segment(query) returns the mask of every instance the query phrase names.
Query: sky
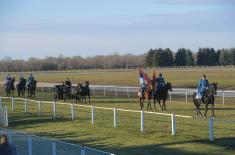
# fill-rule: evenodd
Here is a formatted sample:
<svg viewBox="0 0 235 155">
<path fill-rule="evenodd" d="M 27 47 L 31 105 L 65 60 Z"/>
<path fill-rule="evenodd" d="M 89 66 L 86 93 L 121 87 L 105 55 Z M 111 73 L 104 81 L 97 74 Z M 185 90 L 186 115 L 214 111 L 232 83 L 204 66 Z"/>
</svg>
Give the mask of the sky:
<svg viewBox="0 0 235 155">
<path fill-rule="evenodd" d="M 42 58 L 49 56 L 57 56 L 61 55 L 68 56 L 72 56 L 79 55 L 85 57 L 97 55 L 106 55 L 115 53 L 124 54 L 130 53 L 133 54 L 142 54 L 146 52 L 151 48 L 170 48 L 174 51 L 183 47 L 196 51 L 201 47 L 228 48 L 235 47 L 235 0 L 0 0 L 0 59 L 7 57 L 15 59 L 27 59 L 31 57 Z"/>
</svg>

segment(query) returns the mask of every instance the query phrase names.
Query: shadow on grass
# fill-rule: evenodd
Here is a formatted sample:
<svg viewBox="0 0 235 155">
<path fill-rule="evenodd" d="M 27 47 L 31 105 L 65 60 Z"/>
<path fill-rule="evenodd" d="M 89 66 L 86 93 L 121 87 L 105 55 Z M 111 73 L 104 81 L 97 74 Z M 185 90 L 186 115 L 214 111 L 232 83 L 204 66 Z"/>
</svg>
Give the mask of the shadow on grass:
<svg viewBox="0 0 235 155">
<path fill-rule="evenodd" d="M 228 152 L 234 152 L 235 154 L 235 137 L 230 137 L 232 138 L 217 138 L 216 137 L 215 142 L 211 143 L 208 139 L 199 140 L 185 141 L 180 142 L 166 143 L 153 145 L 135 146 L 131 147 L 119 148 L 113 149 L 113 152 L 117 154 L 128 155 L 134 154 L 136 155 L 140 155 L 145 154 L 152 155 L 159 154 L 166 155 L 170 154 L 175 155 L 184 155 L 188 154 L 193 155 L 209 155 L 213 153 L 214 154 L 222 154 Z M 194 150 L 193 152 L 189 151 L 185 151 L 185 146 L 178 146 L 182 144 L 188 144 L 195 145 L 195 147 L 198 147 L 197 144 L 203 144 L 210 145 L 222 148 L 222 150 L 225 150 L 225 152 L 211 152 L 209 149 L 208 152 L 202 151 L 202 153 L 198 152 L 202 149 L 200 148 L 194 148 Z M 173 148 L 170 146 L 176 146 L 179 148 Z"/>
</svg>

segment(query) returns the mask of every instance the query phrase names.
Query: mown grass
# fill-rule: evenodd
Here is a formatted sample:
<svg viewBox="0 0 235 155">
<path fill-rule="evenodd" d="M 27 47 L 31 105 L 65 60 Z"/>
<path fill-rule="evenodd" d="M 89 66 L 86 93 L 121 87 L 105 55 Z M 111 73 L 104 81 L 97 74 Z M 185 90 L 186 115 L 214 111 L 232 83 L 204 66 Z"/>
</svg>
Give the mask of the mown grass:
<svg viewBox="0 0 235 155">
<path fill-rule="evenodd" d="M 76 71 L 53 72 L 35 72 L 34 74 L 36 79 L 40 82 L 60 82 L 64 81 L 66 77 L 69 77 L 73 83 L 77 83 L 89 80 L 91 84 L 114 85 L 138 86 L 138 70 L 128 70 L 106 71 L 102 70 L 94 71 L 90 70 L 84 71 L 74 70 Z M 235 68 L 220 69 L 222 68 L 215 69 L 191 68 L 193 69 L 174 70 L 176 69 L 168 70 L 156 70 L 157 74 L 161 72 L 164 76 L 166 80 L 172 83 L 174 87 L 196 87 L 200 78 L 201 78 L 202 74 L 206 74 L 210 82 L 217 82 L 219 88 L 231 89 L 235 89 Z M 154 70 L 149 71 L 149 69 L 147 72 L 151 78 Z M 14 76 L 19 77 L 18 73 L 13 73 Z M 2 81 L 4 80 L 4 76 L 2 76 L 2 79 L 0 79 Z M 6 73 L 1 73 L 3 75 Z"/>
<path fill-rule="evenodd" d="M 113 111 L 109 110 L 95 109 L 95 122 L 93 126 L 91 124 L 91 109 L 84 107 L 75 107 L 75 120 L 71 122 L 70 106 L 61 105 L 57 105 L 57 119 L 53 119 L 52 114 L 52 104 L 41 103 L 42 110 L 41 112 L 41 116 L 38 116 L 37 105 L 36 103 L 30 102 L 27 113 L 23 113 L 24 103 L 23 101 L 16 101 L 15 106 L 15 110 L 11 111 L 11 101 L 3 98 L 3 104 L 9 106 L 9 120 L 14 122 L 9 122 L 9 128 L 23 131 L 32 132 L 39 135 L 92 147 L 117 154 L 125 155 L 138 154 L 136 155 L 151 154 L 197 154 L 201 155 L 208 154 L 235 154 L 235 123 L 224 123 L 218 120 L 220 119 L 227 120 L 234 120 L 235 112 L 235 104 L 230 104 L 222 105 L 219 97 L 216 101 L 216 111 L 215 109 L 216 118 L 214 126 L 215 134 L 215 142 L 211 143 L 209 141 L 208 128 L 208 119 L 198 118 L 195 115 L 194 107 L 192 103 L 178 102 L 173 101 L 167 103 L 168 113 L 173 113 L 192 116 L 195 118 L 191 119 L 181 118 L 177 117 L 177 132 L 176 136 L 171 136 L 171 120 L 169 116 L 156 115 L 150 114 L 145 114 L 145 131 L 140 133 L 140 113 L 118 112 L 118 128 L 113 128 Z M 92 101 L 91 105 L 97 106 L 122 108 L 127 109 L 139 110 L 139 107 L 137 99 L 114 98 L 106 97 L 92 97 Z M 44 93 L 38 92 L 37 95 L 38 99 L 43 100 L 53 100 L 52 95 L 54 93 Z M 207 116 L 211 116 L 211 111 L 209 111 Z"/>
</svg>

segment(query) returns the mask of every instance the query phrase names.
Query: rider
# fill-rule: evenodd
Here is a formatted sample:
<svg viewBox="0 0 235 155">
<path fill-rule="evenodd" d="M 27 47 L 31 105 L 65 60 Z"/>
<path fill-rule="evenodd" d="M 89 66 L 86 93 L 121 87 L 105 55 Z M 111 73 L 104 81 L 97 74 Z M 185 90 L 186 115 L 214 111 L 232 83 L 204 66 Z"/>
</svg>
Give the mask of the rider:
<svg viewBox="0 0 235 155">
<path fill-rule="evenodd" d="M 9 73 L 6 77 L 5 87 L 7 87 L 12 79 Z"/>
<path fill-rule="evenodd" d="M 68 86 L 70 92 L 72 84 L 71 83 L 69 78 L 66 78 L 65 83 L 66 86 Z"/>
<path fill-rule="evenodd" d="M 146 88 L 145 79 L 144 81 L 144 76 L 143 72 L 140 72 L 140 78 L 139 76 L 140 85 L 141 95 L 144 96 L 144 92 Z"/>
<path fill-rule="evenodd" d="M 29 85 L 30 84 L 33 82 L 34 82 L 34 78 L 31 72 L 30 75 L 28 78 L 27 83 L 27 88 Z"/>
<path fill-rule="evenodd" d="M 160 73 L 156 80 L 157 84 L 157 91 L 160 92 L 160 91 L 165 85 L 165 81 L 162 75 L 162 73 Z"/>
<path fill-rule="evenodd" d="M 196 94 L 197 92 L 196 99 L 202 99 L 202 98 L 205 94 L 206 87 L 207 89 L 209 85 L 209 83 L 207 79 L 205 74 L 203 74 L 202 78 L 199 82 L 197 90 Z"/>
</svg>

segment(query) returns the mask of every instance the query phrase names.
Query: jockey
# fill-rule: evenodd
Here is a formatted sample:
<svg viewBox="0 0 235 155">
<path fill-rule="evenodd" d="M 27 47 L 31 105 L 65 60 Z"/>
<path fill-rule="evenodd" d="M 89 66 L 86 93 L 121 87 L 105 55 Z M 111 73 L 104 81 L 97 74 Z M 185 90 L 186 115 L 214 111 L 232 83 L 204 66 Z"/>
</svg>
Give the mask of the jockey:
<svg viewBox="0 0 235 155">
<path fill-rule="evenodd" d="M 140 85 L 141 95 L 144 96 L 144 92 L 146 88 L 146 86 L 144 78 L 144 75 L 141 71 L 140 73 L 140 79 L 139 77 Z"/>
<path fill-rule="evenodd" d="M 64 82 L 66 86 L 68 86 L 70 92 L 70 90 L 72 85 L 69 78 L 66 78 L 65 82 Z"/>
<path fill-rule="evenodd" d="M 162 75 L 162 72 L 161 74 L 160 72 L 159 77 L 158 76 L 156 80 L 157 84 L 157 91 L 159 92 L 165 85 L 165 81 Z"/>
<path fill-rule="evenodd" d="M 207 79 L 205 74 L 203 74 L 202 78 L 199 82 L 197 90 L 196 94 L 197 92 L 196 99 L 201 99 L 203 96 L 205 92 L 206 88 L 210 87 L 209 86 L 209 83 Z"/>
<path fill-rule="evenodd" d="M 7 87 L 10 82 L 12 79 L 9 73 L 6 77 L 5 87 Z"/>
<path fill-rule="evenodd" d="M 27 82 L 27 86 L 33 82 L 34 82 L 34 78 L 31 72 L 30 75 L 28 78 Z"/>
</svg>

